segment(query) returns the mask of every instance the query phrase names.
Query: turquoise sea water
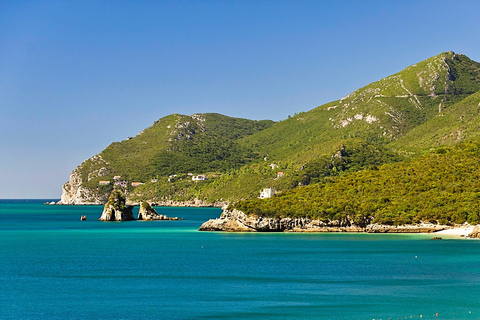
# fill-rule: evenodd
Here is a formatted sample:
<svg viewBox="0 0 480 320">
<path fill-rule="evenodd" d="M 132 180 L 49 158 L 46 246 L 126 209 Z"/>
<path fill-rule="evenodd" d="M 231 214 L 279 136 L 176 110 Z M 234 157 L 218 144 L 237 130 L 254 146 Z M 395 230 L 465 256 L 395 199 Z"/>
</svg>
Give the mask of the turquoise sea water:
<svg viewBox="0 0 480 320">
<path fill-rule="evenodd" d="M 480 300 L 478 293 L 480 282 L 480 240 L 445 239 L 433 242 L 428 235 L 312 234 L 280 234 L 208 233 L 196 231 L 203 221 L 219 216 L 220 209 L 156 208 L 162 214 L 186 218 L 180 221 L 122 222 L 98 222 L 102 209 L 98 206 L 46 206 L 40 201 L 0 200 L 0 319 L 384 319 L 480 319 Z M 87 215 L 87 221 L 80 221 L 80 215 Z"/>
</svg>

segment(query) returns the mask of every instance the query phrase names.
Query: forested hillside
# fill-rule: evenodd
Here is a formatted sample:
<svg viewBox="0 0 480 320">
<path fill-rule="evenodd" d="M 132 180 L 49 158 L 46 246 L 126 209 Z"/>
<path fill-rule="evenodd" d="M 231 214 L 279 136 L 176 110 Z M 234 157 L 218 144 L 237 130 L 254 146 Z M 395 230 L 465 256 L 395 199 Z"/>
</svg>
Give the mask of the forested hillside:
<svg viewBox="0 0 480 320">
<path fill-rule="evenodd" d="M 446 224 L 468 222 L 472 224 L 480 222 L 480 142 L 467 142 L 453 147 L 440 148 L 416 158 L 398 163 L 385 165 L 379 167 L 345 174 L 335 178 L 325 178 L 317 184 L 290 190 L 270 199 L 257 199 L 240 201 L 231 206 L 251 215 L 266 217 L 307 217 L 326 221 L 351 219 L 358 225 L 364 225 L 370 222 L 391 225 L 400 225 L 427 222 Z"/>
</svg>

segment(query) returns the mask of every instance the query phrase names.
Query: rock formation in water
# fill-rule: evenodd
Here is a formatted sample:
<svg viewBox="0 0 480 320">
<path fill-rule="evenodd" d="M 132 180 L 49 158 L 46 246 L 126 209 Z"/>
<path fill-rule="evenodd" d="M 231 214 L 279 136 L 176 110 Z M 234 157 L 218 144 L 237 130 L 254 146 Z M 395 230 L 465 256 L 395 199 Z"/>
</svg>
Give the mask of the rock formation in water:
<svg viewBox="0 0 480 320">
<path fill-rule="evenodd" d="M 306 218 L 269 218 L 249 216 L 238 210 L 235 209 L 231 210 L 224 210 L 220 218 L 210 220 L 202 224 L 199 231 L 219 231 L 242 232 L 355 232 L 378 233 L 428 233 L 451 228 L 443 225 L 426 224 L 399 226 L 393 226 L 373 224 L 369 224 L 365 226 L 359 226 L 348 220 L 340 221 L 336 220 L 327 222 Z"/>
<path fill-rule="evenodd" d="M 178 220 L 178 218 L 174 217 L 175 218 L 170 218 L 165 215 L 161 215 L 157 213 L 155 209 L 146 201 L 143 201 L 140 205 L 139 213 L 138 216 L 137 220 Z"/>
<path fill-rule="evenodd" d="M 114 189 L 109 197 L 107 202 L 104 207 L 102 214 L 99 220 L 104 221 L 124 221 L 135 220 L 132 212 L 133 206 L 126 206 L 125 201 L 125 197 L 122 191 L 118 190 L 119 189 Z"/>
</svg>

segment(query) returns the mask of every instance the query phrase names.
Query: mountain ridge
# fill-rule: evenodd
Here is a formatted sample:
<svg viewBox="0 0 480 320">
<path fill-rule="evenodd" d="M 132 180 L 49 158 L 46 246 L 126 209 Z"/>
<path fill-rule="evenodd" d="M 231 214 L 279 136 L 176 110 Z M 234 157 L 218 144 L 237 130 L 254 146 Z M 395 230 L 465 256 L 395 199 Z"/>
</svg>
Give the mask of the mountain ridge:
<svg viewBox="0 0 480 320">
<path fill-rule="evenodd" d="M 113 143 L 98 155 L 87 160 L 74 171 L 69 182 L 64 186 L 61 203 L 102 203 L 113 187 L 113 176 L 118 175 L 130 182 L 137 181 L 146 183 L 135 188 L 127 186 L 130 200 L 171 201 L 189 201 L 196 199 L 208 202 L 236 200 L 255 197 L 261 187 L 275 187 L 279 192 L 317 180 L 324 176 L 335 176 L 346 170 L 357 170 L 387 162 L 398 161 L 443 144 L 454 144 L 471 137 L 477 138 L 475 121 L 479 116 L 474 106 L 480 89 L 480 64 L 454 52 L 444 52 L 363 87 L 340 99 L 275 123 L 269 120 L 257 121 L 229 117 L 217 114 L 197 114 L 189 116 L 173 114 L 160 119 L 133 138 Z M 438 137 L 442 131 L 454 132 L 463 122 L 457 121 L 463 111 L 463 117 L 471 117 L 461 136 L 446 143 Z M 299 169 L 307 166 L 315 174 L 307 179 L 299 176 Z M 187 173 L 206 175 L 207 180 L 193 183 Z M 350 156 L 342 159 L 333 157 L 346 148 Z M 103 178 L 112 182 L 107 185 L 98 185 Z M 423 143 L 424 136 L 429 136 L 428 142 Z"/>
</svg>

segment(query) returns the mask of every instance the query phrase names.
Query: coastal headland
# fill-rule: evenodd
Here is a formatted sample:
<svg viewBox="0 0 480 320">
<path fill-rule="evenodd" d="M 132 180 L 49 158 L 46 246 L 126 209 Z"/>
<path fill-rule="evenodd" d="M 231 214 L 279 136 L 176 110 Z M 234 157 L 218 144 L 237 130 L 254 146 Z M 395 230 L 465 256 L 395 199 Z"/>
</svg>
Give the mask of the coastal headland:
<svg viewBox="0 0 480 320">
<path fill-rule="evenodd" d="M 480 226 L 456 226 L 442 225 L 430 223 L 422 223 L 414 225 L 384 225 L 372 223 L 364 226 L 355 225 L 352 221 L 347 220 L 341 221 L 322 221 L 303 217 L 297 218 L 269 218 L 250 216 L 236 209 L 230 210 L 225 209 L 219 218 L 210 220 L 202 224 L 198 231 L 216 231 L 239 232 L 326 232 L 345 232 L 368 233 L 437 233 L 448 235 L 479 237 L 480 233 Z"/>
<path fill-rule="evenodd" d="M 201 231 L 266 232 L 355 232 L 378 233 L 418 233 L 479 234 L 467 228 L 480 224 L 480 190 L 478 182 L 480 175 L 480 64 L 461 54 L 444 52 L 354 91 L 339 99 L 317 107 L 309 111 L 297 113 L 281 121 L 240 119 L 213 113 L 201 113 L 189 115 L 173 114 L 158 119 L 134 137 L 112 143 L 101 152 L 86 160 L 71 172 L 69 181 L 63 186 L 60 204 L 107 204 L 102 220 L 110 221 L 134 220 L 130 207 L 145 202 L 153 206 L 201 207 L 221 207 L 228 203 L 221 217 L 202 224 Z M 142 220 L 162 219 L 147 209 L 141 216 Z M 125 198 L 121 201 L 109 199 L 109 195 L 119 189 Z"/>
</svg>

